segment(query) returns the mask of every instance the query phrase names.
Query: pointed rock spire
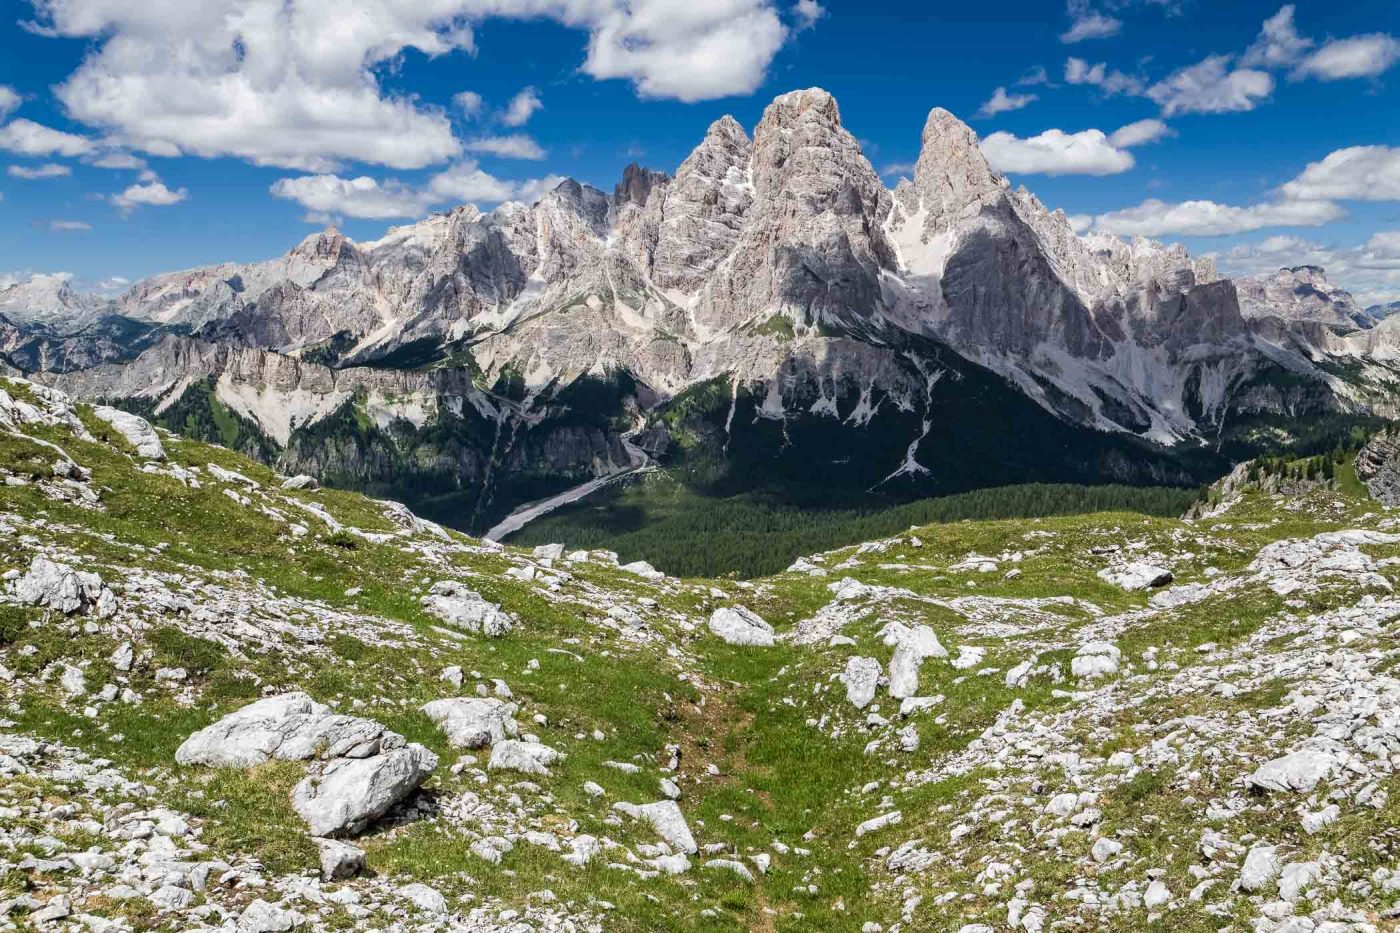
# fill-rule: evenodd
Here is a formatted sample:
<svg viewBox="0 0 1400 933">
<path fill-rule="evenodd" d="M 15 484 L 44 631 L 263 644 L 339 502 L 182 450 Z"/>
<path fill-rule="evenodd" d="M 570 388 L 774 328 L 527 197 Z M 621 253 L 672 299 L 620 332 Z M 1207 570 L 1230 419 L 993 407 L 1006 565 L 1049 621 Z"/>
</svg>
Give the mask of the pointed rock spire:
<svg viewBox="0 0 1400 933">
<path fill-rule="evenodd" d="M 621 181 L 614 188 L 613 203 L 617 209 L 629 204 L 640 207 L 644 206 L 652 190 L 659 185 L 669 181 L 669 176 L 662 172 L 658 172 L 644 167 L 634 161 L 625 167 Z"/>
<path fill-rule="evenodd" d="M 726 329 L 777 311 L 803 325 L 844 324 L 866 319 L 881 306 L 880 274 L 896 265 L 895 254 L 881 227 L 891 207 L 890 195 L 851 134 L 842 127 L 837 103 L 826 91 L 814 88 L 783 94 L 768 106 L 756 130 L 747 172 L 754 196 L 730 259 L 709 282 L 706 300 L 694 310 L 695 319 L 707 328 Z"/>
<path fill-rule="evenodd" d="M 733 117 L 726 115 L 710 125 L 704 139 L 680 166 L 675 177 L 666 188 L 662 203 L 651 203 L 635 237 L 640 241 L 635 251 L 649 258 L 651 278 L 661 287 L 688 291 L 698 286 L 733 247 L 753 197 L 748 181 L 748 167 L 752 146 L 742 127 Z"/>
<path fill-rule="evenodd" d="M 916 164 L 914 184 L 927 213 L 926 228 L 932 232 L 939 232 L 997 202 L 1003 197 L 1009 186 L 1003 177 L 993 172 L 980 150 L 975 132 L 947 110 L 935 107 L 929 114 L 923 131 L 921 152 Z"/>
</svg>

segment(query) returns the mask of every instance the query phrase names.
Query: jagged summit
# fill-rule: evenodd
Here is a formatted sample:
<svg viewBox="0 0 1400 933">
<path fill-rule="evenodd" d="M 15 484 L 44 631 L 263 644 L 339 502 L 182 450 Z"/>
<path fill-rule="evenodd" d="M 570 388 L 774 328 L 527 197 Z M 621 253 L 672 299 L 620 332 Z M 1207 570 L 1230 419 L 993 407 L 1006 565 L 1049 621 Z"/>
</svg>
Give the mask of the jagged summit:
<svg viewBox="0 0 1400 933">
<path fill-rule="evenodd" d="M 622 179 L 615 188 L 613 198 L 615 204 L 619 206 L 626 204 L 644 206 L 653 188 L 668 181 L 670 176 L 643 167 L 635 162 L 631 162 L 624 170 Z"/>
<path fill-rule="evenodd" d="M 1005 179 L 994 172 L 981 152 L 975 132 L 944 108 L 933 108 L 923 128 L 921 150 L 916 164 L 913 183 L 926 215 L 924 228 L 932 234 L 944 231 L 959 221 L 968 219 L 983 208 L 994 206 L 1010 187 Z"/>
</svg>

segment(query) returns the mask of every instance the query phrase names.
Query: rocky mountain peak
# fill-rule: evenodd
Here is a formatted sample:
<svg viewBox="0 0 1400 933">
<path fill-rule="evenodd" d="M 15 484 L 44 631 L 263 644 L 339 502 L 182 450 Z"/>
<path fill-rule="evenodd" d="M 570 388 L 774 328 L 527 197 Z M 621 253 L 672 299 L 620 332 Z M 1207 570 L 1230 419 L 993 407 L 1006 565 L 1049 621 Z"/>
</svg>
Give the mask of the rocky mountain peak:
<svg viewBox="0 0 1400 933">
<path fill-rule="evenodd" d="M 796 324 L 843 323 L 867 319 L 883 306 L 879 283 L 882 270 L 893 270 L 898 260 L 881 227 L 891 208 L 891 197 L 853 136 L 841 125 L 838 105 L 828 92 L 814 88 L 781 95 L 767 108 L 755 132 L 748 173 L 753 199 L 729 263 L 710 284 L 708 305 L 696 317 L 706 326 L 725 328 L 771 313 L 787 314 Z"/>
<path fill-rule="evenodd" d="M 624 170 L 622 179 L 614 189 L 614 203 L 619 207 L 630 204 L 640 207 L 645 205 L 651 192 L 655 187 L 668 181 L 671 177 L 663 172 L 654 171 L 632 162 Z"/>
<path fill-rule="evenodd" d="M 1247 277 L 1236 280 L 1242 311 L 1246 317 L 1273 317 L 1285 320 L 1317 322 L 1350 329 L 1373 326 L 1374 320 L 1359 307 L 1351 294 L 1332 283 L 1323 268 L 1311 265 L 1281 268 L 1273 274 Z"/>
<path fill-rule="evenodd" d="M 835 99 L 830 93 L 818 86 L 788 92 L 777 97 L 767 106 L 755 136 L 762 131 L 766 123 L 784 123 L 808 117 L 837 126 L 841 124 L 839 108 Z"/>
<path fill-rule="evenodd" d="M 983 207 L 998 202 L 1010 186 L 1003 177 L 993 172 L 980 150 L 976 132 L 944 108 L 933 108 L 923 128 L 921 151 L 915 167 L 914 186 L 927 213 L 925 229 L 936 233 L 948 228 L 960 220 L 975 216 Z"/>
<path fill-rule="evenodd" d="M 630 252 L 661 287 L 693 292 L 732 248 L 753 198 L 748 169 L 753 146 L 741 125 L 728 114 L 712 123 L 701 143 L 687 156 L 660 195 L 651 198 L 641 219 L 630 223 L 624 233 Z"/>
<path fill-rule="evenodd" d="M 723 142 L 741 141 L 746 144 L 749 139 L 748 135 L 737 119 L 731 115 L 726 114 L 710 124 L 705 135 L 702 147 L 712 140 Z"/>
<path fill-rule="evenodd" d="M 830 195 L 846 180 L 857 181 L 864 189 L 872 178 L 886 201 L 888 196 L 854 137 L 842 126 L 838 107 L 833 97 L 821 88 L 810 88 L 778 96 L 766 109 L 754 133 L 751 173 L 756 192 L 761 196 L 778 197 L 794 179 L 812 182 L 811 194 L 824 187 Z"/>
<path fill-rule="evenodd" d="M 539 206 L 543 211 L 569 213 L 582 220 L 600 236 L 606 233 L 610 204 L 607 194 L 598 189 L 570 178 L 562 181 L 540 199 Z"/>
<path fill-rule="evenodd" d="M 0 313 L 15 322 L 54 325 L 80 324 L 94 313 L 105 303 L 99 297 L 76 292 L 66 274 L 35 274 L 12 284 L 7 288 L 0 289 Z"/>
<path fill-rule="evenodd" d="M 322 231 L 309 235 L 290 251 L 289 258 L 293 261 L 321 264 L 328 266 L 333 265 L 338 261 L 343 251 L 354 249 L 354 243 L 334 226 L 328 226 Z"/>
</svg>

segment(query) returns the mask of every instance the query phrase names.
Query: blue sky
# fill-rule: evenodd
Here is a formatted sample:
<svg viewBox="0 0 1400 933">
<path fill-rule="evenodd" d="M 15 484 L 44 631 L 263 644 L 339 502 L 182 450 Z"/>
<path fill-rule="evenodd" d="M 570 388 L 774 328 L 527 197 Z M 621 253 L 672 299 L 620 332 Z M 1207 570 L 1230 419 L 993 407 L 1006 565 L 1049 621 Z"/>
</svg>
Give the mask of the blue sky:
<svg viewBox="0 0 1400 933">
<path fill-rule="evenodd" d="M 329 219 L 358 240 L 456 203 L 528 196 L 561 175 L 610 189 L 628 160 L 672 172 L 717 116 L 732 113 L 750 130 L 773 95 L 816 84 L 836 94 L 846 124 L 891 183 L 917 155 L 920 129 L 930 107 L 945 106 L 975 127 L 995 165 L 1088 228 L 1180 241 L 1239 273 L 1304 261 L 1322 263 L 1365 300 L 1400 299 L 1400 9 L 1394 0 L 1208 3 L 1204 0 L 1086 0 L 947 5 L 894 0 L 319 0 L 0 0 L 0 279 L 28 272 L 69 272 L 85 285 L 218 261 L 274 256 Z"/>
</svg>

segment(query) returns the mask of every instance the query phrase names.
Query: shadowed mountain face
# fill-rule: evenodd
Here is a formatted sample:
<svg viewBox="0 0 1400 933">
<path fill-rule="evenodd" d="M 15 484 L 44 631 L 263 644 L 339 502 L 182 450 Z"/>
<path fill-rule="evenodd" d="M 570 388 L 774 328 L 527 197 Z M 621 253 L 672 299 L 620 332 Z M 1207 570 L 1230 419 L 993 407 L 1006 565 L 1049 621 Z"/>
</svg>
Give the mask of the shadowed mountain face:
<svg viewBox="0 0 1400 933">
<path fill-rule="evenodd" d="M 888 191 L 843 123 L 835 99 L 818 88 L 777 97 L 750 136 L 731 117 L 718 120 L 672 176 L 630 165 L 612 194 L 567 180 L 532 205 L 507 203 L 486 214 L 468 205 L 358 244 L 328 229 L 269 262 L 207 267 L 151 277 L 110 302 L 75 295 L 61 283 L 22 283 L 0 294 L 0 345 L 11 364 L 86 397 L 110 398 L 183 430 L 216 437 L 288 469 L 409 499 L 447 521 L 479 530 L 519 504 L 637 464 L 639 455 L 680 467 L 709 488 L 768 486 L 805 498 L 900 499 L 1027 479 L 1191 483 L 1213 476 L 1240 452 L 1311 443 L 1352 419 L 1392 416 L 1397 327 L 1381 324 L 1311 266 L 1233 283 L 1177 246 L 1074 233 L 1067 219 L 990 170 L 970 129 L 941 108 L 928 116 L 914 178 Z"/>
</svg>

